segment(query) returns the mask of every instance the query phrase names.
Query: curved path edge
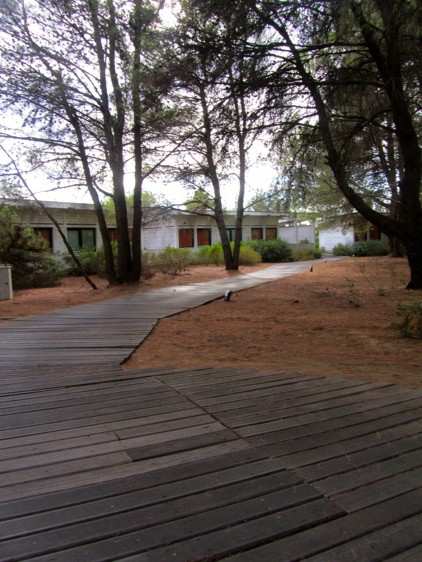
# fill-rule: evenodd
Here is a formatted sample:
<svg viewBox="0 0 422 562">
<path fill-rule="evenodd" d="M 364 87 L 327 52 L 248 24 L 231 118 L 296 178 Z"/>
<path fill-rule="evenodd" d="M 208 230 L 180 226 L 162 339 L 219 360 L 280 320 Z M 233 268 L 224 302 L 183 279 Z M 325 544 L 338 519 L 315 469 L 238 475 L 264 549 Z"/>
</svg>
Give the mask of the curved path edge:
<svg viewBox="0 0 422 562">
<path fill-rule="evenodd" d="M 206 282 L 177 286 L 173 286 L 133 294 L 96 303 L 79 305 L 45 314 L 15 320 L 0 329 L 0 370 L 11 373 L 38 367 L 58 366 L 62 367 L 91 365 L 104 363 L 117 365 L 126 361 L 151 332 L 159 320 L 208 303 L 223 297 L 225 292 L 230 289 L 235 292 L 308 271 L 314 262 L 304 262 L 276 264 L 258 272 Z"/>
</svg>

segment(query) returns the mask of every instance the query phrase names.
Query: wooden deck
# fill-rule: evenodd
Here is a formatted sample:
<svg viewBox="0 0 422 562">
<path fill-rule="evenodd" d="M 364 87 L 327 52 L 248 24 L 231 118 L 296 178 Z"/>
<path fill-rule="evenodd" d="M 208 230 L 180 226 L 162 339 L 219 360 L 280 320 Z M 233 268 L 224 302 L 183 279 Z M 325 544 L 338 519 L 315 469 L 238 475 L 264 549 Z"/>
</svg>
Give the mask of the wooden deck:
<svg viewBox="0 0 422 562">
<path fill-rule="evenodd" d="M 308 378 L 280 373 L 261 374 L 247 370 L 145 371 L 123 371 L 117 366 L 94 365 L 78 367 L 31 367 L 16 374 L 2 370 L 0 394 L 0 560 L 92 562 L 124 560 L 134 562 L 200 561 L 269 562 L 308 560 L 314 562 L 368 562 L 373 561 L 418 562 L 422 561 L 422 391 L 409 391 L 393 385 L 372 384 L 350 379 Z"/>
</svg>

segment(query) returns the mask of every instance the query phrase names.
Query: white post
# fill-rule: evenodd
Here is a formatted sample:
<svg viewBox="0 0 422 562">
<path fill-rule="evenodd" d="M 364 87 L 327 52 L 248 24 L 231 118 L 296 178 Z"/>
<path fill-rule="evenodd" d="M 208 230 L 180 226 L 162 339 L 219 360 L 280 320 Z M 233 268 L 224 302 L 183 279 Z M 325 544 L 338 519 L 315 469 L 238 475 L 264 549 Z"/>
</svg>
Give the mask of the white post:
<svg viewBox="0 0 422 562">
<path fill-rule="evenodd" d="M 11 266 L 7 265 L 0 265 L 0 300 L 9 300 L 13 299 L 12 274 L 12 270 Z"/>
</svg>

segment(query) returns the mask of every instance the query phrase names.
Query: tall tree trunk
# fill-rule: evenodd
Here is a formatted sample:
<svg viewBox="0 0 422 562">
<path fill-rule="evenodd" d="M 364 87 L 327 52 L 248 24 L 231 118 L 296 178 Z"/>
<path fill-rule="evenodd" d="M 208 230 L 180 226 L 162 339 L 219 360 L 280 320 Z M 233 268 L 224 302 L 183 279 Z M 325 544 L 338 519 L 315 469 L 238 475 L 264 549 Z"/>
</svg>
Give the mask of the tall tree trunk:
<svg viewBox="0 0 422 562">
<path fill-rule="evenodd" d="M 211 130 L 211 124 L 205 90 L 202 82 L 199 87 L 204 126 L 204 136 L 206 151 L 206 156 L 208 168 L 208 174 L 212 184 L 214 192 L 214 199 L 215 203 L 214 214 L 220 236 L 223 252 L 226 271 L 236 269 L 233 259 L 233 255 L 229 239 L 228 239 L 222 203 L 221 192 L 219 180 L 216 165 L 214 159 L 214 155 Z M 206 74 L 205 66 L 203 66 L 203 72 Z"/>
<path fill-rule="evenodd" d="M 236 84 L 232 69 L 233 59 L 230 55 L 229 75 L 231 91 L 234 110 L 234 121 L 236 133 L 238 149 L 239 167 L 239 190 L 237 202 L 235 240 L 233 251 L 233 269 L 237 270 L 239 268 L 240 254 L 240 248 L 242 237 L 242 231 L 244 211 L 244 202 L 246 186 L 246 152 L 247 116 L 244 95 L 244 83 Z"/>
<path fill-rule="evenodd" d="M 406 250 L 408 262 L 410 270 L 410 280 L 407 286 L 407 289 L 422 290 L 422 227 L 419 235 L 419 239 L 415 239 L 410 241 L 406 244 Z"/>
<path fill-rule="evenodd" d="M 141 17 L 142 0 L 134 0 L 133 37 L 134 50 L 132 72 L 132 94 L 133 126 L 134 157 L 135 159 L 135 179 L 133 205 L 132 251 L 133 257 L 132 281 L 138 282 L 142 273 L 142 242 L 141 238 L 142 218 L 142 169 L 143 165 L 142 142 L 141 105 L 140 93 L 141 81 L 141 64 L 140 60 L 141 50 L 141 28 L 142 24 Z"/>
<path fill-rule="evenodd" d="M 60 84 L 62 88 L 62 98 L 68 118 L 75 132 L 77 138 L 79 154 L 81 160 L 87 187 L 93 202 L 98 222 L 103 243 L 103 247 L 105 263 L 105 271 L 108 281 L 112 284 L 116 282 L 116 276 L 114 264 L 114 256 L 110 237 L 103 209 L 92 177 L 81 126 L 76 112 L 69 103 L 67 98 L 63 81 L 60 75 Z"/>
<path fill-rule="evenodd" d="M 101 96 L 101 107 L 107 151 L 108 161 L 112 174 L 113 188 L 113 195 L 115 210 L 117 237 L 117 246 L 118 250 L 117 263 L 118 267 L 117 278 L 118 282 L 129 282 L 131 277 L 132 262 L 126 200 L 124 188 L 124 166 L 123 143 L 125 112 L 123 97 L 116 68 L 117 32 L 115 9 L 113 0 L 107 0 L 106 5 L 108 12 L 109 18 L 107 27 L 100 24 L 98 10 L 98 0 L 88 0 L 94 34 L 96 52 L 99 68 Z M 112 115 L 109 97 L 109 85 L 110 81 L 117 115 Z M 103 43 L 104 35 L 108 42 L 108 49 L 106 54 Z"/>
</svg>

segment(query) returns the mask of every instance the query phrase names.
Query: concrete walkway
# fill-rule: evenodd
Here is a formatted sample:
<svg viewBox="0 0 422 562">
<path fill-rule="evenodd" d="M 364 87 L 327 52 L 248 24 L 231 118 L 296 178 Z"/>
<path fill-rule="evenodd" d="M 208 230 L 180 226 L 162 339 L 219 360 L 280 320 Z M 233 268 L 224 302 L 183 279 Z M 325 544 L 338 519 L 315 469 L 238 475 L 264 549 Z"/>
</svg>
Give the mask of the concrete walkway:
<svg viewBox="0 0 422 562">
<path fill-rule="evenodd" d="M 150 333 L 159 320 L 167 317 L 221 298 L 228 289 L 238 291 L 307 271 L 314 262 L 300 262 L 296 263 L 277 264 L 266 269 L 250 274 L 236 276 L 208 282 L 169 287 L 134 294 L 91 304 L 75 306 L 43 315 L 20 319 L 6 324 L 0 330 L 0 369 L 4 372 L 12 373 L 37 367 L 63 367 L 79 365 L 118 364 L 122 363 Z"/>
</svg>

